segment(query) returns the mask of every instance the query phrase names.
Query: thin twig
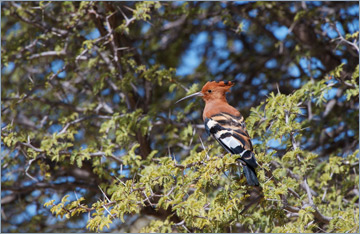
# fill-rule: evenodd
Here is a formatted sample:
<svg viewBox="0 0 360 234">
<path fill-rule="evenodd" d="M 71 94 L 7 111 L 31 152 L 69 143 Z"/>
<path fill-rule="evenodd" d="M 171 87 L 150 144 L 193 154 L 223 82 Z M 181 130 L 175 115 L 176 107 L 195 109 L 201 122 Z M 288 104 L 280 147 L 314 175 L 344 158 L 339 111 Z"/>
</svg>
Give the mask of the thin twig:
<svg viewBox="0 0 360 234">
<path fill-rule="evenodd" d="M 344 38 L 340 32 L 337 27 L 334 23 L 331 23 L 331 24 L 337 33 L 338 33 L 339 37 L 334 39 L 333 38 L 333 42 L 335 40 L 340 40 L 340 42 L 338 44 L 335 49 L 343 42 L 350 45 L 356 49 L 359 54 L 359 47 L 356 43 L 352 42 L 349 41 Z"/>
<path fill-rule="evenodd" d="M 38 180 L 29 174 L 28 171 L 31 165 L 37 158 L 36 158 L 29 160 L 29 161 L 28 165 L 25 171 L 25 174 L 30 178 L 36 182 L 38 183 L 40 181 Z"/>
<path fill-rule="evenodd" d="M 304 182 L 304 186 L 305 186 L 309 202 L 309 203 L 312 207 L 314 204 L 312 197 L 312 194 L 311 194 L 309 186 L 308 186 L 306 178 L 305 178 L 303 182 Z"/>
</svg>

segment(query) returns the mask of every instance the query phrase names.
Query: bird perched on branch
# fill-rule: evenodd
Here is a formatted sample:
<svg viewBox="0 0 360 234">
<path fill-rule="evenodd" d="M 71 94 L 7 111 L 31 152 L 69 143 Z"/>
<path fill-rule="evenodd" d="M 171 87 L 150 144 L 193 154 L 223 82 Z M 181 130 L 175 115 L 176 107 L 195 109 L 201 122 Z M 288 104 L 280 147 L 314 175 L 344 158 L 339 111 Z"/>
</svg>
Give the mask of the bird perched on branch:
<svg viewBox="0 0 360 234">
<path fill-rule="evenodd" d="M 213 81 L 205 84 L 200 92 L 195 93 L 178 100 L 177 103 L 185 99 L 196 96 L 201 96 L 205 103 L 205 107 L 203 113 L 203 119 L 205 124 L 205 128 L 208 134 L 214 137 L 222 147 L 232 154 L 236 154 L 241 156 L 238 160 L 242 163 L 243 171 L 249 185 L 259 185 L 255 170 L 258 165 L 256 161 L 250 137 L 247 132 L 243 116 L 242 116 L 238 110 L 228 104 L 225 94 L 230 91 L 230 88 L 234 85 L 234 81 L 230 81 L 226 82 L 222 81 L 217 82 Z"/>
</svg>

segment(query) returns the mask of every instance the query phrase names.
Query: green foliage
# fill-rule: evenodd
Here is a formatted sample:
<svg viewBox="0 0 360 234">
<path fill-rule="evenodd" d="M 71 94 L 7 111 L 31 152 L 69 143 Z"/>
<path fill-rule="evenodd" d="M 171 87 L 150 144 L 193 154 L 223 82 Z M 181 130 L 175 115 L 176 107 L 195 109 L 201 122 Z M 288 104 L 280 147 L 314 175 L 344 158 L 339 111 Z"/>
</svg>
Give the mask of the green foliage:
<svg viewBox="0 0 360 234">
<path fill-rule="evenodd" d="M 3 213 L 7 215 L 2 222 L 4 232 L 54 232 L 48 217 L 55 218 L 60 231 L 73 233 L 75 224 L 83 231 L 152 232 L 357 232 L 359 228 L 358 186 L 359 178 L 358 122 L 359 94 L 359 71 L 356 39 L 359 32 L 348 32 L 350 27 L 344 27 L 345 35 L 334 39 L 321 32 L 325 22 L 338 22 L 340 9 L 353 7 L 353 3 L 301 3 L 254 2 L 238 6 L 230 3 L 182 2 L 141 2 L 40 2 L 4 3 L 2 9 L 2 77 L 2 192 Z M 227 97 L 229 103 L 241 111 L 246 120 L 246 127 L 253 141 L 258 167 L 256 172 L 260 182 L 260 188 L 248 186 L 237 159 L 240 155 L 231 155 L 205 133 L 201 116 L 203 104 L 199 97 L 176 104 L 178 98 L 200 91 L 202 85 L 213 79 L 238 80 Z M 37 207 L 36 214 L 20 224 L 12 224 L 19 214 L 23 217 L 29 207 Z M 286 26 L 290 32 L 281 41 L 272 33 L 279 26 Z M 195 64 L 185 55 L 194 51 L 199 63 L 188 75 L 185 70 Z M 351 23 L 354 16 L 342 17 L 342 24 Z"/>
<path fill-rule="evenodd" d="M 352 97 L 358 97 L 359 95 L 359 65 L 358 65 L 355 70 L 351 77 L 351 80 L 350 80 L 348 85 L 352 87 L 351 89 L 347 89 L 346 92 L 346 97 L 348 102 Z"/>
</svg>

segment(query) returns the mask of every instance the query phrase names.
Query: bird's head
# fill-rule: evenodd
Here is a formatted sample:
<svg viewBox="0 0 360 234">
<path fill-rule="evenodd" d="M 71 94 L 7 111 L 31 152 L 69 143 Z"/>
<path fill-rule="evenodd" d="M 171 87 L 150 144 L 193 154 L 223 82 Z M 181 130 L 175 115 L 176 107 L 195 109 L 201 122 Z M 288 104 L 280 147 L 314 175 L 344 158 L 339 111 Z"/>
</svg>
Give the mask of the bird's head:
<svg viewBox="0 0 360 234">
<path fill-rule="evenodd" d="M 176 102 L 177 103 L 188 98 L 196 96 L 201 96 L 204 101 L 206 102 L 219 99 L 222 100 L 226 100 L 225 93 L 230 91 L 230 89 L 235 83 L 235 81 L 218 81 L 220 82 L 214 81 L 208 81 L 203 87 L 201 91 L 187 96 L 181 99 Z"/>
</svg>

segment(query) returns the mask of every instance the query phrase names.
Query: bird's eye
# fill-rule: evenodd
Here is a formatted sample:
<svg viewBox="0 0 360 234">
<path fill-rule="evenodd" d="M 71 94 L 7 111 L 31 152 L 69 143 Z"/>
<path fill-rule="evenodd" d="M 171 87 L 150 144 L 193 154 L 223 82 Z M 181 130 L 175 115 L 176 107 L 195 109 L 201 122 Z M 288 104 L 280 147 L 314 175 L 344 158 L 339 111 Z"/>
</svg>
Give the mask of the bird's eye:
<svg viewBox="0 0 360 234">
<path fill-rule="evenodd" d="M 211 93 L 212 91 L 213 90 L 208 90 L 208 93 Z"/>
</svg>

